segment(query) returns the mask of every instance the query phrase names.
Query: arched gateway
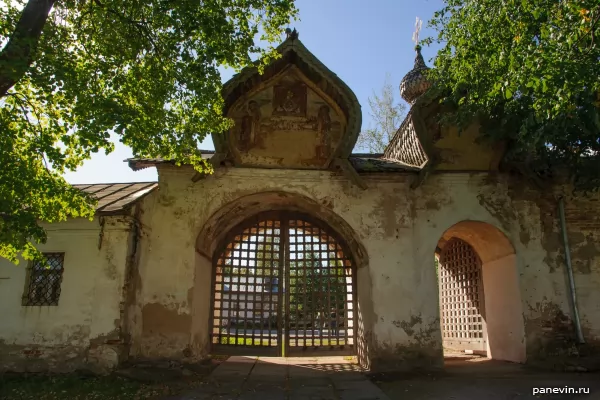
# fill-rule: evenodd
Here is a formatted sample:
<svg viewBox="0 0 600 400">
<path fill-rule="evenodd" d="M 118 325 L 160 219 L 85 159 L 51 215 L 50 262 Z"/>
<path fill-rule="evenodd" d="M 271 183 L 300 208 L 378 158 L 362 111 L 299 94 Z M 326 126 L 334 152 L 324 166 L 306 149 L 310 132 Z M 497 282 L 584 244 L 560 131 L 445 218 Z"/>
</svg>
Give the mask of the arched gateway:
<svg viewBox="0 0 600 400">
<path fill-rule="evenodd" d="M 329 227 L 306 214 L 296 214 L 290 210 L 260 214 L 238 225 L 214 253 L 200 250 L 201 254 L 213 254 L 213 302 L 210 326 L 210 340 L 213 354 L 287 355 L 318 353 L 354 354 L 355 350 L 355 266 L 349 256 L 361 250 L 349 250 Z M 215 154 L 211 160 L 215 165 L 230 165 L 243 168 L 313 170 L 327 171 L 339 169 L 351 179 L 358 181 L 357 175 L 350 163 L 349 156 L 356 142 L 361 126 L 360 104 L 351 89 L 303 46 L 296 30 L 287 32 L 287 38 L 277 49 L 282 56 L 266 66 L 262 74 L 257 68 L 246 68 L 223 86 L 224 114 L 234 122 L 233 127 L 222 135 L 213 134 Z M 264 203 L 252 208 L 253 212 L 259 212 Z M 209 228 L 223 229 L 222 223 Z"/>
<path fill-rule="evenodd" d="M 482 264 L 478 254 L 468 243 L 458 238 L 452 238 L 446 244 L 441 253 L 438 272 L 440 299 L 440 308 L 443 345 L 447 348 L 486 352 L 487 348 L 487 336 L 485 318 L 483 314 L 485 309 L 484 302 L 482 271 Z"/>
<path fill-rule="evenodd" d="M 350 355 L 355 353 L 356 288 L 355 283 L 355 266 L 343 240 L 321 221 L 307 214 L 289 211 L 274 211 L 261 213 L 246 220 L 234 228 L 217 249 L 213 262 L 211 341 L 213 354 L 226 354 L 286 356 L 325 354 Z"/>
<path fill-rule="evenodd" d="M 514 248 L 508 237 L 493 225 L 481 221 L 465 220 L 455 224 L 445 231 L 438 242 L 436 253 L 440 306 L 440 318 L 444 351 L 449 352 L 466 350 L 485 355 L 489 358 L 517 362 L 525 362 L 525 333 L 516 256 Z"/>
</svg>

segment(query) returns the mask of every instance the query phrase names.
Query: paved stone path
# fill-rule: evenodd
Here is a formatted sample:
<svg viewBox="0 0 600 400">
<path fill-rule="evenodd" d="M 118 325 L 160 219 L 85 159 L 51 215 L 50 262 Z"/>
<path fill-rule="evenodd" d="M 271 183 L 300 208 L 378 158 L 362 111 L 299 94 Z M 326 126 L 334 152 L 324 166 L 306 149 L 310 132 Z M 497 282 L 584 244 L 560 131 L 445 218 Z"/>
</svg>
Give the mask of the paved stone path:
<svg viewBox="0 0 600 400">
<path fill-rule="evenodd" d="M 198 400 L 219 399 L 252 400 L 256 399 L 267 400 L 390 400 L 387 396 L 361 373 L 357 365 L 340 357 L 298 358 L 240 357 L 231 357 L 215 369 L 202 385 L 181 396 L 168 398 L 168 400 Z"/>
<path fill-rule="evenodd" d="M 445 371 L 438 373 L 430 373 L 398 374 L 394 377 L 380 381 L 378 385 L 391 399 L 412 400 L 522 400 L 546 398 L 556 400 L 600 400 L 600 375 L 596 373 L 572 373 L 542 371 L 516 364 L 475 357 L 471 359 L 446 359 Z M 552 393 L 552 389 L 558 389 L 557 393 Z M 575 393 L 581 389 L 586 389 L 579 393 Z"/>
</svg>

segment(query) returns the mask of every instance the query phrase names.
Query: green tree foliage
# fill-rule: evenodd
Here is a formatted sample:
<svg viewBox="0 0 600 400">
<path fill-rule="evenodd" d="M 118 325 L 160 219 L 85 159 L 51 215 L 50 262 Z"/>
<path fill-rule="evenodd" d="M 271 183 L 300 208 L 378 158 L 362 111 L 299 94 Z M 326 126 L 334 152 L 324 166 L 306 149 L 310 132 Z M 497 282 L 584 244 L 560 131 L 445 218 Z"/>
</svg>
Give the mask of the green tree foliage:
<svg viewBox="0 0 600 400">
<path fill-rule="evenodd" d="M 281 244 L 280 237 L 276 236 L 271 237 L 274 231 L 268 228 L 266 232 L 266 242 L 261 235 L 251 237 L 249 249 L 236 248 L 232 257 L 239 257 L 238 252 L 247 251 L 247 259 L 242 258 L 239 265 L 233 265 L 232 258 L 227 256 L 223 270 L 224 284 L 239 290 L 244 287 L 248 288 L 247 296 L 251 296 L 256 305 L 259 296 L 284 296 L 284 279 L 280 274 L 284 268 L 288 274 L 289 285 L 286 290 L 289 291 L 289 318 L 292 328 L 311 327 L 314 320 L 315 327 L 322 327 L 331 322 L 331 311 L 335 310 L 342 323 L 347 301 L 347 285 L 345 268 L 341 260 L 335 261 L 335 251 L 321 251 L 322 242 L 318 241 L 318 237 L 308 236 L 303 243 L 291 242 L 287 246 L 295 246 L 285 266 L 281 265 L 279 254 Z M 277 310 L 270 308 L 271 320 L 258 322 L 254 316 L 251 320 L 235 317 L 240 327 L 247 328 L 267 325 L 275 328 L 277 324 Z M 289 228 L 290 236 L 296 236 L 300 232 L 295 228 Z M 243 296 L 243 300 L 229 300 L 234 304 L 249 303 Z M 259 293 L 252 289 L 256 285 L 263 288 Z M 263 297 L 261 301 L 265 304 L 270 302 Z M 252 311 L 260 313 L 264 310 L 254 309 Z"/>
<path fill-rule="evenodd" d="M 46 241 L 46 233 L 39 223 L 62 221 L 69 217 L 93 217 L 93 199 L 69 186 L 61 176 L 66 170 L 74 170 L 94 153 L 113 150 L 109 132 L 116 132 L 123 143 L 131 147 L 135 156 L 172 158 L 178 163 L 191 163 L 198 171 L 211 172 L 211 167 L 195 150 L 207 134 L 226 130 L 232 123 L 222 116 L 220 65 L 237 69 L 249 65 L 257 55 L 265 62 L 276 55 L 271 46 L 262 49 L 254 43 L 258 34 L 267 43 L 278 41 L 282 30 L 297 13 L 292 0 L 151 0 L 141 1 L 119 0 L 12 0 L 0 5 L 0 75 L 0 255 L 16 263 L 19 253 L 27 259 L 38 256 L 33 244 Z"/>
<path fill-rule="evenodd" d="M 326 258 L 324 253 L 312 250 L 310 244 L 305 244 L 305 252 L 296 254 L 299 258 L 290 261 L 290 288 L 290 320 L 293 324 L 297 322 L 312 324 L 313 319 L 317 325 L 330 322 L 330 316 L 332 309 L 339 313 L 343 313 L 346 301 L 346 282 L 344 268 L 340 260 L 337 265 L 332 265 L 334 261 Z M 314 244 L 317 249 L 320 244 Z"/>
<path fill-rule="evenodd" d="M 506 1 L 488 0 L 445 0 L 445 7 L 436 13 L 429 24 L 438 31 L 437 38 L 427 38 L 424 43 L 436 41 L 442 44 L 431 73 L 437 89 L 432 94 L 440 96 L 450 111 L 442 119 L 463 127 L 477 119 L 482 123 L 483 131 L 492 141 L 501 140 L 508 144 L 507 159 L 523 166 L 522 172 L 531 172 L 557 165 L 568 168 L 577 187 L 584 189 L 597 188 L 600 184 L 600 45 L 600 5 L 597 0 L 510 0 Z"/>
<path fill-rule="evenodd" d="M 393 137 L 398 129 L 405 115 L 406 105 L 396 102 L 394 93 L 398 90 L 393 87 L 390 81 L 389 74 L 386 79 L 379 95 L 374 92 L 372 97 L 369 97 L 370 114 L 375 126 L 361 132 L 357 141 L 357 148 L 366 149 L 372 153 L 383 153 L 386 147 Z"/>
</svg>

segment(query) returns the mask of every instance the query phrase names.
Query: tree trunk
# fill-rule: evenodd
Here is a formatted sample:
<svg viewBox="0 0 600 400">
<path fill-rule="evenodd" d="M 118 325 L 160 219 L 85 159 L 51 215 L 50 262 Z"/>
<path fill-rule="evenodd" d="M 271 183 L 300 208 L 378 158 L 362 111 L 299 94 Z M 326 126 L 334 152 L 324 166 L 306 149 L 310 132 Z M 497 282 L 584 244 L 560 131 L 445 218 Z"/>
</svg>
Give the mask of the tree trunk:
<svg viewBox="0 0 600 400">
<path fill-rule="evenodd" d="M 0 53 L 0 98 L 5 96 L 10 88 L 23 77 L 33 60 L 33 56 L 43 29 L 51 9 L 56 0 L 29 0 L 22 13 L 9 40 Z"/>
</svg>

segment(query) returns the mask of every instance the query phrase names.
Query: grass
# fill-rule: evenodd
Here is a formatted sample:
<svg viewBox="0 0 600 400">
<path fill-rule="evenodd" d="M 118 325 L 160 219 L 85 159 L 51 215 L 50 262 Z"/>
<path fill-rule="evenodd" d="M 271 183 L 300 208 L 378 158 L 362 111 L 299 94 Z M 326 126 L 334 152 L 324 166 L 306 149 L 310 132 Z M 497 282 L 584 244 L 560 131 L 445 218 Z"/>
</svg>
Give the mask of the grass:
<svg viewBox="0 0 600 400">
<path fill-rule="evenodd" d="M 291 338 L 290 343 L 293 347 L 300 346 L 338 346 L 345 345 L 345 340 L 343 339 L 336 340 L 324 339 L 298 339 L 297 344 L 295 338 Z M 269 346 L 269 339 L 250 338 L 240 337 L 237 338 L 232 337 L 221 338 L 221 345 L 234 345 L 257 346 Z M 272 346 L 276 346 L 276 341 L 274 338 L 271 343 Z"/>
<path fill-rule="evenodd" d="M 146 384 L 115 376 L 97 377 L 82 376 L 75 374 L 67 374 L 63 375 L 25 375 L 5 376 L 0 379 L 0 398 L 6 400 L 51 400 L 66 399 L 73 400 L 86 399 L 105 400 L 112 399 L 117 400 L 150 399 L 171 393 L 169 387 L 162 384 Z"/>
<path fill-rule="evenodd" d="M 214 367 L 228 357 L 217 358 L 213 357 L 213 361 L 207 366 L 200 369 L 196 368 L 187 375 L 165 381 L 156 378 L 151 382 L 146 382 L 125 378 L 114 374 L 106 376 L 96 376 L 78 373 L 60 374 L 10 374 L 0 375 L 0 399 L 5 400 L 149 400 L 160 399 L 166 396 L 173 396 L 202 384 L 204 379 Z"/>
<path fill-rule="evenodd" d="M 221 339 L 221 344 L 226 345 L 234 345 L 259 346 L 269 346 L 269 339 L 256 339 L 240 337 L 237 338 L 233 337 L 225 337 Z M 273 340 L 273 345 L 275 345 L 275 340 Z"/>
</svg>

